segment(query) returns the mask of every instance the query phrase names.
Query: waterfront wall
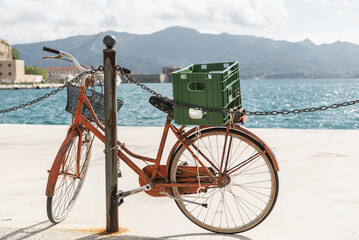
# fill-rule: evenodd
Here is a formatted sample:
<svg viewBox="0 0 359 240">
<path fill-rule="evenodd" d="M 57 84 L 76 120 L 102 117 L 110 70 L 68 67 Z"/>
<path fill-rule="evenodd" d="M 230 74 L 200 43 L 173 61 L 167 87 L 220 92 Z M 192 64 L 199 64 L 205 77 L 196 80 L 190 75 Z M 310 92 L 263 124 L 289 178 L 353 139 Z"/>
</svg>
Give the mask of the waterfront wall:
<svg viewBox="0 0 359 240">
<path fill-rule="evenodd" d="M 9 90 L 26 89 L 40 89 L 53 88 L 57 88 L 63 85 L 64 84 L 52 83 L 45 83 L 43 84 L 0 84 L 0 90 Z"/>
</svg>

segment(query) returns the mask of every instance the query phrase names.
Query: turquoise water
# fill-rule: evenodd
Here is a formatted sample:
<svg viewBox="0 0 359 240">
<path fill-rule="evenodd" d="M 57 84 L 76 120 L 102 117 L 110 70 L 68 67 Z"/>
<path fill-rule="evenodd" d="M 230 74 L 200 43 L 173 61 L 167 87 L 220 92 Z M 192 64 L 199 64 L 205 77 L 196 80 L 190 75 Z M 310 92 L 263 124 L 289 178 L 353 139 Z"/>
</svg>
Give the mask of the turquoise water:
<svg viewBox="0 0 359 240">
<path fill-rule="evenodd" d="M 319 79 L 287 80 L 280 80 L 241 80 L 241 86 L 243 107 L 249 111 L 288 110 L 299 108 L 315 107 L 359 99 L 359 79 Z M 264 128 L 331 129 L 359 129 L 359 104 L 331 110 L 282 116 L 250 116 L 245 126 L 249 127 Z M 148 100 L 151 95 L 147 92 L 134 84 L 122 84 L 118 87 L 117 94 L 125 103 L 118 113 L 119 126 L 164 126 L 166 115 L 149 104 Z M 41 102 L 20 110 L 0 115 L 0 123 L 13 124 L 70 124 L 72 119 L 71 115 L 64 111 L 66 104 L 66 89 L 59 93 Z M 32 89 L 30 90 L 0 90 L 0 110 L 12 107 L 30 101 L 51 91 L 50 89 Z M 146 84 L 165 96 L 172 97 L 172 84 Z"/>
</svg>

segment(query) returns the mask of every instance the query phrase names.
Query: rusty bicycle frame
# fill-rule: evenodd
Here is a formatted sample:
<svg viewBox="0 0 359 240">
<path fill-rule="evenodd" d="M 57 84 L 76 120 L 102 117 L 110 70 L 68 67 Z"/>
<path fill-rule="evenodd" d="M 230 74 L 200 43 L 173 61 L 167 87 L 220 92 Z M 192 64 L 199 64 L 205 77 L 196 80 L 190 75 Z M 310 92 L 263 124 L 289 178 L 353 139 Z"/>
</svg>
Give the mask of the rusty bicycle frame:
<svg viewBox="0 0 359 240">
<path fill-rule="evenodd" d="M 190 147 L 191 145 L 207 161 L 211 164 L 210 160 L 198 149 L 191 144 L 191 140 L 187 138 L 198 130 L 214 127 L 212 126 L 203 126 L 195 127 L 185 132 L 186 124 L 178 128 L 171 123 L 174 118 L 168 113 L 162 136 L 156 157 L 155 159 L 135 154 L 131 151 L 121 142 L 117 139 L 117 144 L 119 148 L 117 151 L 118 157 L 130 167 L 140 177 L 140 181 L 145 184 L 151 184 L 153 188 L 160 190 L 160 194 L 149 194 L 152 196 L 164 196 L 164 191 L 171 193 L 165 188 L 176 187 L 185 187 L 198 189 L 199 183 L 184 182 L 176 183 L 171 183 L 167 175 L 170 161 L 177 148 L 180 144 L 184 145 L 201 167 L 212 181 L 201 183 L 201 187 L 217 186 L 221 184 L 222 178 L 245 165 L 253 159 L 250 159 L 244 163 L 232 169 L 227 174 L 223 174 L 227 169 L 226 163 L 223 164 L 224 153 L 222 157 L 222 162 L 219 169 L 212 164 L 219 174 L 219 176 L 215 176 L 196 155 Z M 94 110 L 91 105 L 89 100 L 85 93 L 86 89 L 92 84 L 91 80 L 91 75 L 87 75 L 86 81 L 84 78 L 79 89 L 76 112 L 73 123 L 69 128 L 67 136 L 60 149 L 65 149 L 78 132 L 81 142 L 82 132 L 86 130 L 93 133 L 97 137 L 105 144 L 105 139 L 104 132 L 105 128 L 98 119 Z M 269 155 L 273 162 L 274 170 L 279 171 L 275 156 L 267 144 L 258 137 L 246 129 L 235 124 L 228 124 L 220 127 L 226 128 L 226 145 L 228 133 L 230 129 L 236 130 L 260 143 L 264 148 L 264 153 Z M 63 153 L 59 151 L 49 173 L 49 178 L 46 190 L 46 195 L 51 198 L 54 194 L 56 180 L 59 174 L 59 170 L 64 164 L 64 158 Z M 160 169 L 160 164 L 169 129 L 176 136 L 177 140 L 169 154 L 165 168 Z M 150 176 L 142 169 L 135 164 L 126 154 L 132 157 L 155 165 L 148 165 L 154 168 Z M 84 104 L 88 108 L 93 121 L 98 127 L 97 129 L 88 119 L 82 115 L 82 108 Z M 80 154 L 78 154 L 76 174 L 74 177 L 79 178 L 80 174 Z M 164 181 L 155 182 L 158 173 Z M 78 145 L 78 151 L 81 151 L 81 147 Z"/>
<path fill-rule="evenodd" d="M 139 155 L 127 148 L 123 142 L 115 137 L 108 146 L 107 126 L 117 128 L 117 119 L 106 120 L 106 126 L 102 116 L 108 117 L 108 94 L 107 87 L 105 95 L 97 93 L 92 87 L 97 73 L 104 71 L 104 67 L 96 69 L 89 68 L 82 65 L 69 53 L 45 47 L 42 50 L 58 55 L 43 58 L 63 59 L 70 61 L 83 73 L 67 84 L 68 91 L 66 111 L 72 114 L 72 123 L 50 169 L 46 187 L 47 205 L 47 214 L 50 221 L 56 224 L 64 220 L 72 207 L 83 185 L 89 165 L 94 137 L 105 143 L 106 163 L 106 174 L 111 168 L 111 186 L 109 190 L 106 182 L 106 194 L 107 219 L 124 201 L 125 197 L 142 192 L 154 197 L 167 197 L 175 202 L 184 215 L 195 224 L 209 231 L 221 233 L 237 233 L 249 230 L 262 222 L 272 210 L 278 196 L 278 174 L 279 168 L 275 156 L 267 144 L 254 134 L 236 123 L 245 121 L 244 109 L 238 109 L 241 105 L 236 103 L 240 96 L 240 89 L 227 88 L 236 95 L 229 115 L 230 119 L 229 123 L 218 126 L 197 126 L 187 129 L 187 125 L 179 126 L 172 122 L 175 118 L 175 106 L 180 106 L 184 104 L 174 102 L 157 93 L 129 76 L 131 71 L 117 66 L 110 75 L 118 74 L 153 94 L 149 100 L 152 105 L 167 114 L 166 119 L 156 157 L 154 158 Z M 121 172 L 115 160 L 121 160 L 138 175 L 139 187 L 125 191 L 116 189 Z M 166 163 L 161 163 L 169 131 L 175 135 L 176 141 L 169 152 Z M 108 226 L 118 229 L 115 225 L 108 221 Z M 120 110 L 114 106 L 110 113 Z M 133 159 L 141 160 L 138 166 Z M 94 94 L 88 94 L 89 86 Z M 112 161 L 107 161 L 110 154 Z M 144 162 L 147 166 L 142 168 Z M 107 48 L 108 42 L 104 41 Z M 105 106 L 106 112 L 102 112 Z M 210 110 L 204 107 L 204 111 Z M 118 104 L 123 104 L 118 100 Z M 193 107 L 185 104 L 189 108 Z"/>
</svg>

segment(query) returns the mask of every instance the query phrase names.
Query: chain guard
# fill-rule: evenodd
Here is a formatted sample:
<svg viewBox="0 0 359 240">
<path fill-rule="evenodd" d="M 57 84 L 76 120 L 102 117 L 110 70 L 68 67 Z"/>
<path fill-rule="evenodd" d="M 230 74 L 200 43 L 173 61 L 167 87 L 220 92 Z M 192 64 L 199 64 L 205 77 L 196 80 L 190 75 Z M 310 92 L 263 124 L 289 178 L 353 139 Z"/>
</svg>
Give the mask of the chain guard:
<svg viewBox="0 0 359 240">
<path fill-rule="evenodd" d="M 184 166 L 177 166 L 177 183 L 183 183 L 194 184 L 198 183 L 199 179 L 201 183 L 209 183 L 213 180 L 207 175 L 202 167 Z M 168 166 L 164 165 L 160 165 L 155 177 L 153 181 L 153 185 L 152 189 L 145 192 L 149 195 L 155 197 L 164 197 L 163 191 L 163 187 L 156 186 L 156 183 L 168 183 L 171 181 L 166 178 L 168 177 L 166 171 Z M 187 194 L 192 194 L 196 193 L 199 188 L 199 185 L 194 187 L 182 187 L 178 188 L 180 195 Z M 150 179 L 155 170 L 153 165 L 148 165 L 142 169 L 147 175 Z M 139 177 L 139 181 L 140 187 L 148 183 L 148 182 Z M 169 187 L 165 187 L 165 191 L 171 195 L 173 195 Z M 208 168 L 214 175 L 216 174 L 212 168 Z M 203 189 L 201 189 L 201 192 L 206 191 Z"/>
</svg>

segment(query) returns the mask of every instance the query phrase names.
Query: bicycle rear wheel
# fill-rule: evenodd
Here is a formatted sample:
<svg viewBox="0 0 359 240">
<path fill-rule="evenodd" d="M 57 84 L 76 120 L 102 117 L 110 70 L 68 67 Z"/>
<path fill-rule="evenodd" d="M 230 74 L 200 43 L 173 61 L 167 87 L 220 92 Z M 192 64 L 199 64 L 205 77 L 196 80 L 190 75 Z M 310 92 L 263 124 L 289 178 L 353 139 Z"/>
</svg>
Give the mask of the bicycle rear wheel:
<svg viewBox="0 0 359 240">
<path fill-rule="evenodd" d="M 225 174 L 221 184 L 195 189 L 172 187 L 173 196 L 202 204 L 207 203 L 207 208 L 203 207 L 199 205 L 180 200 L 175 200 L 181 211 L 192 221 L 199 226 L 213 232 L 226 233 L 239 233 L 250 229 L 256 226 L 266 218 L 274 207 L 278 194 L 278 177 L 271 160 L 265 152 L 263 147 L 253 139 L 236 130 L 230 130 L 227 137 L 225 128 L 212 128 L 203 130 L 190 136 L 191 144 L 190 148 L 195 154 L 211 171 L 215 176 L 218 179 L 222 161 L 222 170 Z M 179 175 L 187 168 L 197 169 L 197 173 L 192 182 L 201 184 L 208 183 L 209 179 L 204 173 L 198 163 L 187 149 L 182 145 L 180 145 L 172 158 L 169 169 L 169 177 L 172 183 L 176 183 L 185 180 Z"/>
<path fill-rule="evenodd" d="M 68 146 L 63 157 L 63 161 L 61 165 L 55 187 L 54 195 L 51 197 L 47 197 L 47 214 L 50 221 L 55 224 L 64 220 L 68 214 L 76 199 L 82 186 L 84 180 L 88 169 L 88 165 L 90 160 L 92 144 L 93 140 L 92 140 L 89 132 L 82 132 L 81 135 L 77 133 L 74 138 L 69 141 L 71 142 Z M 61 148 L 59 152 L 63 151 Z"/>
</svg>

